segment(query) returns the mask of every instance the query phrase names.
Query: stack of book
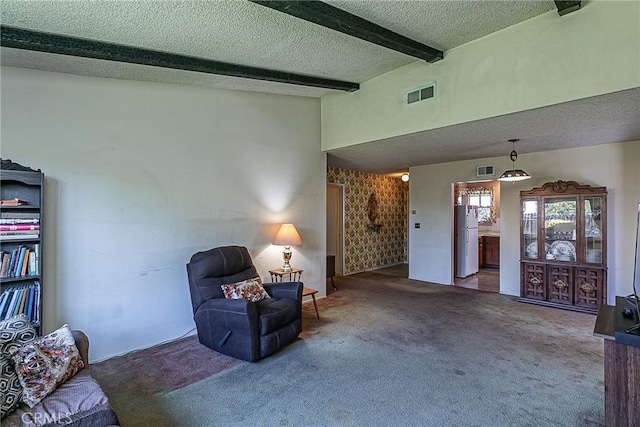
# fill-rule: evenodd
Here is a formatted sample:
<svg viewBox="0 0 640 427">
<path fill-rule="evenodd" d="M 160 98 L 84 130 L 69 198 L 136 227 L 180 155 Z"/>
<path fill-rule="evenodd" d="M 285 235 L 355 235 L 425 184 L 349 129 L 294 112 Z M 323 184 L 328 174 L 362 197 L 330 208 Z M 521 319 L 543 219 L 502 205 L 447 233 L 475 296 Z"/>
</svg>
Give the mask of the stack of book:
<svg viewBox="0 0 640 427">
<path fill-rule="evenodd" d="M 0 237 L 3 241 L 12 240 L 37 239 L 39 238 L 40 228 L 40 214 L 36 212 L 2 212 L 0 215 Z"/>
<path fill-rule="evenodd" d="M 10 318 L 19 314 L 25 314 L 29 319 L 32 324 L 37 325 L 40 323 L 40 282 L 36 281 L 27 285 L 19 285 L 6 289 L 0 296 L 0 320 L 5 320 Z"/>
<path fill-rule="evenodd" d="M 30 246 L 20 245 L 10 251 L 0 251 L 0 278 L 4 279 L 9 278 L 16 278 L 32 276 L 36 276 L 40 274 L 39 269 L 40 247 L 38 243 Z"/>
<path fill-rule="evenodd" d="M 14 199 L 10 199 L 0 200 L 0 206 L 19 206 L 28 205 L 28 202 L 17 198 L 12 198 Z"/>
</svg>

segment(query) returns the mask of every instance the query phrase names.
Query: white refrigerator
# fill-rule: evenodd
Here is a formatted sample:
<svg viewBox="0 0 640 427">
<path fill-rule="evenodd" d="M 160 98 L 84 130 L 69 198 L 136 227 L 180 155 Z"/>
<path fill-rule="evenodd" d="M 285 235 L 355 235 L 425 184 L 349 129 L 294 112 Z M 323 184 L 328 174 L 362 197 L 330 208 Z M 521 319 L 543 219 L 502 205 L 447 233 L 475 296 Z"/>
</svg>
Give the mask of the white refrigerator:
<svg viewBox="0 0 640 427">
<path fill-rule="evenodd" d="M 456 208 L 456 248 L 457 246 L 455 276 L 461 278 L 467 277 L 478 272 L 478 223 L 477 210 L 475 206 L 463 205 L 458 205 Z"/>
</svg>

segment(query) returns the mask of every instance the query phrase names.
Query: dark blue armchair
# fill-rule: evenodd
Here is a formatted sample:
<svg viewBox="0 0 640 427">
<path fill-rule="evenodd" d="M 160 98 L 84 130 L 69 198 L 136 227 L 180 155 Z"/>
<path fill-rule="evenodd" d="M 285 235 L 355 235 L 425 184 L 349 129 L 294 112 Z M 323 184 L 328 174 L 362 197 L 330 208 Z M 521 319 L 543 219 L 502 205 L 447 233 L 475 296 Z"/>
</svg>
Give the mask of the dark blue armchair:
<svg viewBox="0 0 640 427">
<path fill-rule="evenodd" d="M 259 277 L 247 249 L 242 246 L 224 246 L 194 254 L 186 266 L 195 322 L 200 343 L 218 352 L 241 359 L 253 362 L 273 354 L 296 339 L 302 330 L 302 292 L 303 284 L 299 282 L 291 282 L 263 285 L 270 298 L 255 302 L 242 299 L 226 299 L 221 285 L 234 283 L 253 278 Z"/>
</svg>

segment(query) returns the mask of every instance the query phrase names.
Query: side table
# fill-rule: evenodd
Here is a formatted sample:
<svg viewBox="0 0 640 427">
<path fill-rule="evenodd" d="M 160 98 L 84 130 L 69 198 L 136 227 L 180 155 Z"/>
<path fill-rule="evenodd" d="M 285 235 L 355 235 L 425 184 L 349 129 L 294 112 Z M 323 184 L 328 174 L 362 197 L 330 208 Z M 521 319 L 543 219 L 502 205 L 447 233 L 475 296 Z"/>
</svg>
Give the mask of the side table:
<svg viewBox="0 0 640 427">
<path fill-rule="evenodd" d="M 312 297 L 314 306 L 316 313 L 317 318 L 320 319 L 319 314 L 318 308 L 316 303 L 315 294 L 319 292 L 315 289 L 303 287 L 302 296 L 303 297 L 307 296 L 311 296 Z"/>
<path fill-rule="evenodd" d="M 295 282 L 300 281 L 301 276 L 304 270 L 300 269 L 293 268 L 289 271 L 285 271 L 281 268 L 279 269 L 269 270 L 271 277 L 271 281 L 274 283 L 278 283 L 283 282 L 283 276 L 287 275 L 289 276 L 289 280 Z M 311 296 L 312 298 L 317 317 L 319 320 L 319 313 L 316 301 L 315 296 L 318 292 L 317 290 L 310 288 L 303 287 L 302 297 Z"/>
<path fill-rule="evenodd" d="M 271 270 L 269 272 L 271 276 L 271 281 L 274 283 L 283 281 L 283 276 L 287 275 L 289 276 L 289 280 L 295 282 L 300 281 L 301 276 L 304 270 L 295 268 L 293 268 L 289 271 L 285 271 L 281 268 L 277 269 Z"/>
</svg>

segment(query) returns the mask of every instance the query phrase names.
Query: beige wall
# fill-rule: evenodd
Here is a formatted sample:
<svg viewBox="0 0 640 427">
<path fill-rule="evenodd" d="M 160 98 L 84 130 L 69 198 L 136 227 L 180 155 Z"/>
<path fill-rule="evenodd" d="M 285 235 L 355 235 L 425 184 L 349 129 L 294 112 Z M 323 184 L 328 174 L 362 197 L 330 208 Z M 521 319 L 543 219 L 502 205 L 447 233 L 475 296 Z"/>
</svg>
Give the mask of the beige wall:
<svg viewBox="0 0 640 427">
<path fill-rule="evenodd" d="M 614 303 L 615 295 L 626 295 L 632 291 L 637 206 L 640 200 L 640 140 L 626 143 L 611 144 L 541 153 L 523 154 L 518 157 L 517 167 L 526 170 L 533 178 L 519 183 L 500 183 L 501 201 L 500 241 L 501 247 L 500 291 L 505 294 L 518 295 L 520 279 L 519 263 L 520 245 L 519 235 L 520 191 L 537 187 L 547 182 L 559 180 L 573 180 L 583 184 L 606 186 L 608 190 L 608 302 Z M 423 166 L 411 168 L 410 211 L 416 210 L 416 215 L 410 215 L 410 223 L 423 222 L 421 229 L 410 228 L 409 262 L 410 278 L 448 285 L 452 283 L 452 247 L 452 183 L 473 179 L 477 162 L 490 162 L 495 165 L 498 173 L 511 167 L 511 162 L 505 157 Z"/>
<path fill-rule="evenodd" d="M 381 267 L 402 263 L 406 260 L 407 204 L 408 186 L 397 177 L 392 177 L 338 168 L 328 167 L 327 182 L 344 185 L 344 255 L 343 274 L 349 274 Z M 373 192 L 378 202 L 378 216 L 376 223 L 382 225 L 377 232 L 369 228 L 370 223 L 367 212 L 368 199 Z"/>
<path fill-rule="evenodd" d="M 446 52 L 444 60 L 431 64 L 419 61 L 363 83 L 360 90 L 352 93 L 330 95 L 322 98 L 322 148 L 326 150 L 507 114 L 640 86 L 640 1 L 608 1 L 586 1 L 580 10 L 562 17 L 553 11 Z M 406 106 L 404 93 L 432 82 L 437 84 L 435 99 Z"/>
<path fill-rule="evenodd" d="M 304 285 L 325 292 L 325 210 L 326 169 L 325 155 L 320 151 L 320 103 L 317 99 L 206 89 L 174 85 L 91 78 L 3 67 L 1 84 L 2 156 L 45 172 L 44 262 L 44 325 L 47 333 L 64 323 L 86 332 L 91 340 L 91 360 L 97 360 L 179 337 L 194 329 L 185 265 L 193 253 L 222 245 L 236 244 L 247 246 L 264 281 L 269 281 L 268 270 L 282 265 L 282 248 L 270 245 L 280 222 L 294 222 L 302 237 L 304 245 L 294 248 L 294 266 L 304 269 Z"/>
</svg>

